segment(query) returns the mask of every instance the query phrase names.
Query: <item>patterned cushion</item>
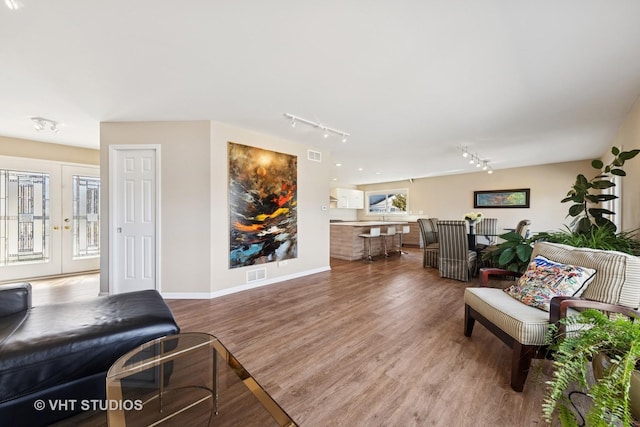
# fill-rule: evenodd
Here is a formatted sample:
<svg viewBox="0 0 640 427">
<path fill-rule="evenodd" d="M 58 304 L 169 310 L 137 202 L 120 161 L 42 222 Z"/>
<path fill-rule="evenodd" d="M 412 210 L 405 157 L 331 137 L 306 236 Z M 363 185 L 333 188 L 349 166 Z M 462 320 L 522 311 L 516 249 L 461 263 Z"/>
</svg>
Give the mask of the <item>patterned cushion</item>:
<svg viewBox="0 0 640 427">
<path fill-rule="evenodd" d="M 596 272 L 595 269 L 555 262 L 538 254 L 531 262 L 525 272 L 520 278 L 517 283 L 503 290 L 509 295 L 525 304 L 544 310 L 549 311 L 550 300 L 556 296 L 580 296 Z"/>
<path fill-rule="evenodd" d="M 626 306 L 632 308 L 638 308 L 640 304 L 640 257 L 614 251 L 608 251 L 585 248 L 578 248 L 560 244 L 547 242 L 535 242 L 532 257 L 542 255 L 557 262 L 582 266 L 596 269 L 598 272 L 581 297 L 587 299 Z"/>
</svg>

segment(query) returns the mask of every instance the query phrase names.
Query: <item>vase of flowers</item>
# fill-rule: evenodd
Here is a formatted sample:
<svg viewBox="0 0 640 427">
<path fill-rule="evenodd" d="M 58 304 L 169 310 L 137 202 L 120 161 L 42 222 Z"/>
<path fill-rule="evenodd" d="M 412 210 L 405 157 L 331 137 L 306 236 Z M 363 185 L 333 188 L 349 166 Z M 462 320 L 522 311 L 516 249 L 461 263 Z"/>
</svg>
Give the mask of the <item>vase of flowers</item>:
<svg viewBox="0 0 640 427">
<path fill-rule="evenodd" d="M 468 222 L 469 226 L 469 235 L 468 233 L 469 248 L 472 249 L 476 247 L 475 230 L 475 225 L 482 220 L 483 216 L 482 212 L 469 212 L 464 215 L 464 219 Z"/>
<path fill-rule="evenodd" d="M 469 212 L 464 215 L 464 219 L 470 223 L 468 224 L 472 226 L 474 225 L 481 221 L 484 215 L 480 212 Z"/>
</svg>

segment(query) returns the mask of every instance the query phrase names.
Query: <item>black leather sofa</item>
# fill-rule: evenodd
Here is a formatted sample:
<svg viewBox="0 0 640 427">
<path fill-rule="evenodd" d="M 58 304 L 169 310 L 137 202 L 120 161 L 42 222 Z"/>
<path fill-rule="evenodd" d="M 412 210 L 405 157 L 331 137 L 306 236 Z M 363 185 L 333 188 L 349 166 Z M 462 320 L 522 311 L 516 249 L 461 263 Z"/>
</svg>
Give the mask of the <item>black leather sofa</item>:
<svg viewBox="0 0 640 427">
<path fill-rule="evenodd" d="M 85 410 L 91 400 L 105 400 L 105 375 L 114 361 L 130 350 L 155 338 L 178 333 L 179 328 L 168 306 L 157 291 L 140 291 L 107 296 L 78 302 L 31 307 L 31 284 L 0 285 L 0 421 L 10 421 L 12 425 L 38 426 L 50 424 Z"/>
</svg>

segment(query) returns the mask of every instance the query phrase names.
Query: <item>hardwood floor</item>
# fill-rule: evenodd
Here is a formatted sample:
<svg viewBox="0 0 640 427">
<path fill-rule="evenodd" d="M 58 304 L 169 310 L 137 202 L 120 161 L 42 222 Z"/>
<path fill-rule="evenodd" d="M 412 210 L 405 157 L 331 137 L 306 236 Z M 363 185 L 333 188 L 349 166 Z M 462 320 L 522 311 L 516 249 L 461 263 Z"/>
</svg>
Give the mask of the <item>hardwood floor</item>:
<svg viewBox="0 0 640 427">
<path fill-rule="evenodd" d="M 523 393 L 513 392 L 509 385 L 511 350 L 477 323 L 472 338 L 463 336 L 463 293 L 466 286 L 476 286 L 475 282 L 466 283 L 440 278 L 436 269 L 422 269 L 422 252 L 417 249 L 408 249 L 409 254 L 369 262 L 332 260 L 330 271 L 209 300 L 168 300 L 182 330 L 207 332 L 216 336 L 300 426 L 541 426 L 541 404 L 545 379 L 550 375 L 550 362 L 535 361 Z M 51 291 L 45 299 L 43 286 L 34 286 L 34 301 L 62 300 L 87 287 L 86 282 L 67 285 L 72 291 Z M 104 425 L 104 414 L 72 418 L 74 425 Z"/>
</svg>

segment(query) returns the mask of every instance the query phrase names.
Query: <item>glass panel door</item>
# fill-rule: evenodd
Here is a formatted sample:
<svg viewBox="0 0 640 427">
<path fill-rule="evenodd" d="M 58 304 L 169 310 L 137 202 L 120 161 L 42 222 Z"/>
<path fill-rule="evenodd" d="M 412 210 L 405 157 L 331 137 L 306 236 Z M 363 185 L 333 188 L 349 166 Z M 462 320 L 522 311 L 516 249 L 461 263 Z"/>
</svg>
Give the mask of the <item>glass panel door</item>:
<svg viewBox="0 0 640 427">
<path fill-rule="evenodd" d="M 68 273 L 93 270 L 99 269 L 100 244 L 100 189 L 99 168 L 63 165 L 63 180 L 65 188 L 63 192 L 63 243 L 62 251 L 63 273 Z"/>
<path fill-rule="evenodd" d="M 60 205 L 59 192 L 53 191 L 56 186 L 60 187 L 60 166 L 41 162 L 28 162 L 24 159 L 1 158 L 0 163 L 0 281 L 7 281 L 25 278 L 60 274 L 61 270 L 59 249 L 60 243 L 60 227 L 56 225 L 60 217 Z"/>
<path fill-rule="evenodd" d="M 49 259 L 49 174 L 43 173 L 26 172 L 0 169 L 0 266 L 30 263 L 47 263 Z"/>
</svg>

